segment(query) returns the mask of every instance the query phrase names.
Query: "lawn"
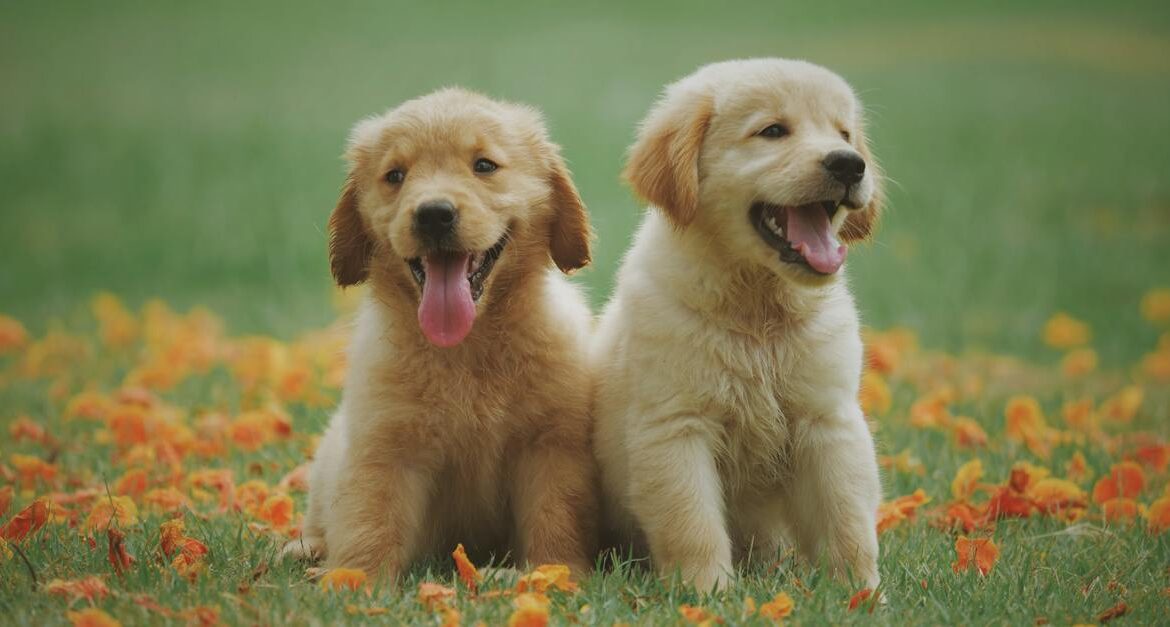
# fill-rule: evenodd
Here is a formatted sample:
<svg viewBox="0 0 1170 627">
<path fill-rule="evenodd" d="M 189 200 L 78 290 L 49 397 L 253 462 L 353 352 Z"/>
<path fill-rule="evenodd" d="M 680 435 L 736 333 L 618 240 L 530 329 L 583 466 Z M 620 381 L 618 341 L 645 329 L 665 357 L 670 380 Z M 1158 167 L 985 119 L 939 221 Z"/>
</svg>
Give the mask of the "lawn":
<svg viewBox="0 0 1170 627">
<path fill-rule="evenodd" d="M 333 292 L 325 257 L 325 224 L 344 173 L 339 157 L 348 128 L 359 118 L 441 85 L 460 84 L 540 106 L 567 156 L 598 233 L 593 266 L 579 278 L 599 307 L 642 209 L 616 177 L 634 128 L 663 84 L 707 61 L 757 55 L 800 56 L 827 65 L 849 79 L 867 105 L 871 140 L 888 176 L 889 208 L 877 241 L 850 254 L 849 279 L 867 327 L 871 359 L 866 397 L 886 467 L 888 510 L 882 545 L 883 604 L 847 609 L 856 590 L 782 554 L 717 597 L 658 581 L 637 564 L 583 580 L 578 591 L 548 591 L 553 622 L 660 624 L 685 620 L 681 605 L 736 623 L 768 620 L 745 609 L 787 593 L 793 622 L 973 623 L 1098 622 L 1105 611 L 1124 603 L 1123 621 L 1149 625 L 1170 616 L 1170 533 L 1157 533 L 1170 516 L 1170 322 L 1159 292 L 1170 285 L 1170 13 L 1165 4 L 984 3 L 973 7 L 913 1 L 786 7 L 778 3 L 528 6 L 508 0 L 494 3 L 295 5 L 288 3 L 8 3 L 0 8 L 0 185 L 0 429 L 0 537 L 0 622 L 53 625 L 91 604 L 126 624 L 185 621 L 215 612 L 227 623 L 439 622 L 446 614 L 417 600 L 419 582 L 452 586 L 463 624 L 506 622 L 519 598 L 509 577 L 481 582 L 477 597 L 456 581 L 451 560 L 429 562 L 393 590 L 326 591 L 299 566 L 274 563 L 274 550 L 295 530 L 305 495 L 296 474 L 336 399 L 344 321 L 356 295 Z M 992 539 L 1000 554 L 989 573 L 954 572 L 958 538 Z M 190 551 L 162 551 L 160 526 L 181 512 Z M 47 584 L 99 577 L 108 595 L 75 599 Z M 136 562 L 118 570 L 108 554 L 112 527 Z M 19 512 L 53 519 L 18 540 Z M 974 459 L 984 471 L 973 483 L 954 479 Z"/>
</svg>

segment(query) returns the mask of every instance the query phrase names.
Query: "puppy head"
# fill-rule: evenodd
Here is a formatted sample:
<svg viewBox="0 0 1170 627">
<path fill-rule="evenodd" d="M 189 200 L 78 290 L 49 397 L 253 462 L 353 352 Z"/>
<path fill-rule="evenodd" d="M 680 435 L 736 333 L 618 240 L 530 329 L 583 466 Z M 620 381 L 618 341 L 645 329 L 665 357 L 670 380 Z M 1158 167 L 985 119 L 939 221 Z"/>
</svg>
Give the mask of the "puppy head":
<svg viewBox="0 0 1170 627">
<path fill-rule="evenodd" d="M 424 336 L 436 346 L 454 346 L 468 336 L 476 315 L 490 305 L 493 286 L 509 283 L 501 277 L 515 277 L 547 266 L 549 258 L 566 273 L 588 264 L 590 233 L 586 211 L 556 146 L 549 141 L 540 115 L 529 107 L 495 101 L 461 89 L 444 89 L 405 103 L 383 115 L 361 121 L 354 127 L 346 157 L 352 167 L 330 221 L 330 253 L 332 272 L 339 286 L 361 283 L 370 273 L 388 277 L 418 303 L 418 320 Z"/>
<path fill-rule="evenodd" d="M 642 125 L 623 175 L 637 193 L 664 212 L 677 228 L 701 228 L 733 255 L 740 255 L 798 283 L 816 285 L 833 280 L 844 261 L 848 244 L 869 238 L 880 212 L 880 174 L 866 144 L 859 102 L 842 78 L 825 69 L 805 62 L 776 59 L 757 59 L 710 64 L 667 88 Z"/>
</svg>

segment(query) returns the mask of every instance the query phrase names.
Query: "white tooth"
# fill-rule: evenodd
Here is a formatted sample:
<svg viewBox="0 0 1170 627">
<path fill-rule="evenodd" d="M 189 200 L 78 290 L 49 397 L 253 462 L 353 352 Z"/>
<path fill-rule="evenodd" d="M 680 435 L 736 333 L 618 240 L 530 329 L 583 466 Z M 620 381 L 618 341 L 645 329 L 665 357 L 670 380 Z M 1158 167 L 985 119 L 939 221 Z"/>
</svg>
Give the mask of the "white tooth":
<svg viewBox="0 0 1170 627">
<path fill-rule="evenodd" d="M 783 229 L 779 226 L 775 220 L 774 216 L 768 216 L 765 221 L 765 225 L 774 233 L 782 237 L 783 237 Z"/>
</svg>

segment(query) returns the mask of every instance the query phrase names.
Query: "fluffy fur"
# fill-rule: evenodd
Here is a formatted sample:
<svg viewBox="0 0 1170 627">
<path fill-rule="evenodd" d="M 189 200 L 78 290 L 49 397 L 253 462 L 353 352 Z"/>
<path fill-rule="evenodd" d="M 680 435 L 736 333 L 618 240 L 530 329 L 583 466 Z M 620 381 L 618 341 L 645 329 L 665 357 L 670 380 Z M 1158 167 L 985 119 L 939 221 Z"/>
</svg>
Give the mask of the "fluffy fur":
<svg viewBox="0 0 1170 627">
<path fill-rule="evenodd" d="M 601 468 L 607 524 L 618 541 L 645 545 L 663 575 L 677 571 L 702 590 L 726 585 L 738 560 L 752 556 L 773 559 L 782 543 L 791 542 L 811 561 L 825 560 L 838 576 L 854 576 L 872 588 L 878 583 L 875 519 L 881 486 L 870 431 L 857 401 L 862 358 L 858 316 L 841 271 L 826 276 L 784 260 L 761 237 L 748 215 L 754 203 L 795 206 L 827 199 L 844 202 L 830 224 L 845 244 L 868 237 L 877 217 L 879 176 L 864 139 L 860 106 L 847 84 L 832 72 L 804 62 L 769 58 L 712 64 L 670 86 L 642 124 L 624 175 L 636 192 L 652 204 L 623 263 L 614 296 L 604 312 L 590 354 L 595 373 L 596 450 Z M 848 187 L 832 180 L 821 161 L 832 150 L 854 151 L 867 162 L 863 179 Z M 779 139 L 760 136 L 761 130 L 778 122 L 789 132 Z"/>
<path fill-rule="evenodd" d="M 591 566 L 596 528 L 596 472 L 590 446 L 589 385 L 584 359 L 591 321 L 586 302 L 553 265 L 567 272 L 588 264 L 590 233 L 587 214 L 555 145 L 549 142 L 540 115 L 528 107 L 495 101 L 463 90 L 447 89 L 414 100 L 355 126 L 347 153 L 351 169 L 330 222 L 330 259 L 338 284 L 369 283 L 349 348 L 344 397 L 320 443 L 310 473 L 309 501 L 301 538 L 285 547 L 290 555 L 323 558 L 326 567 L 353 567 L 393 580 L 421 556 L 447 553 L 460 541 L 474 554 L 510 554 L 519 563 L 567 562 L 578 574 Z M 503 238 L 508 240 L 486 282 L 471 333 L 454 348 L 439 348 L 427 342 L 416 318 L 421 290 L 406 261 L 426 252 L 413 224 L 417 206 L 433 200 L 447 200 L 459 210 L 456 237 L 466 251 L 484 251 Z M 474 164 L 485 157 L 500 165 L 493 173 L 476 172 Z M 387 181 L 387 173 L 397 168 L 406 174 L 401 184 Z"/>
</svg>

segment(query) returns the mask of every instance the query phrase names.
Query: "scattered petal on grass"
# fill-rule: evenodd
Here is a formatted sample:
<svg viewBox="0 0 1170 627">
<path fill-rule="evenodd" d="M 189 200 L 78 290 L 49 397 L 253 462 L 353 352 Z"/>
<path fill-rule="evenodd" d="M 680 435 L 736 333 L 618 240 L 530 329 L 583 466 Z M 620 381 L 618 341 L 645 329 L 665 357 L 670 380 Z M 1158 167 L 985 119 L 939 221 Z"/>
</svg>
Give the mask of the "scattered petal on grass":
<svg viewBox="0 0 1170 627">
<path fill-rule="evenodd" d="M 1061 361 L 1061 371 L 1066 377 L 1073 378 L 1080 378 L 1092 372 L 1097 368 L 1098 362 L 1097 352 L 1089 348 L 1081 348 L 1069 351 Z"/>
<path fill-rule="evenodd" d="M 1092 477 L 1092 472 L 1083 453 L 1079 450 L 1075 452 L 1066 465 L 1066 476 L 1071 480 L 1078 483 L 1082 482 Z"/>
<path fill-rule="evenodd" d="M 882 468 L 892 469 L 898 472 L 921 476 L 925 475 L 925 468 L 921 461 L 912 456 L 910 449 L 905 449 L 899 454 L 892 456 L 879 456 L 879 463 Z"/>
<path fill-rule="evenodd" d="M 70 611 L 66 615 L 73 627 L 120 627 L 121 623 L 102 610 L 95 608 L 90 608 L 76 612 Z"/>
<path fill-rule="evenodd" d="M 1139 495 L 1144 488 L 1146 481 L 1144 472 L 1139 464 L 1132 462 L 1121 462 L 1112 467 L 1109 474 L 1098 481 L 1093 490 L 1093 501 L 1099 504 L 1118 497 L 1133 498 Z"/>
<path fill-rule="evenodd" d="M 1152 323 L 1164 323 L 1170 321 L 1170 288 L 1162 288 L 1150 289 L 1143 297 L 1141 303 L 1141 312 L 1143 317 L 1148 321 Z"/>
<path fill-rule="evenodd" d="M 423 582 L 419 584 L 416 596 L 418 602 L 431 611 L 434 611 L 448 606 L 448 602 L 454 599 L 456 595 L 455 589 L 437 583 L 427 582 Z"/>
<path fill-rule="evenodd" d="M 124 496 L 111 496 L 97 500 L 85 522 L 86 529 L 92 532 L 102 530 L 114 525 L 123 528 L 138 524 L 138 509 L 131 498 Z"/>
<path fill-rule="evenodd" d="M 26 416 L 21 416 L 9 423 L 8 431 L 13 442 L 27 441 L 36 442 L 41 442 L 46 441 L 46 432 L 43 426 Z"/>
<path fill-rule="evenodd" d="M 350 615 L 378 616 L 387 615 L 390 613 L 390 609 L 383 607 L 362 607 L 352 604 L 346 604 L 345 609 L 346 613 Z"/>
<path fill-rule="evenodd" d="M 14 494 L 14 487 L 7 485 L 0 487 L 0 518 L 2 518 L 6 513 L 12 501 Z"/>
<path fill-rule="evenodd" d="M 0 315 L 0 355 L 16 352 L 16 350 L 25 346 L 28 342 L 28 334 L 22 323 L 8 316 Z"/>
<path fill-rule="evenodd" d="M 49 463 L 35 456 L 13 453 L 10 458 L 10 462 L 17 472 L 22 486 L 27 489 L 43 484 L 51 485 L 56 477 L 58 470 L 55 464 Z"/>
<path fill-rule="evenodd" d="M 545 593 L 551 588 L 566 592 L 576 592 L 578 588 L 577 584 L 571 580 L 571 572 L 567 565 L 560 564 L 540 565 L 531 572 L 519 578 L 516 587 L 517 593 L 532 592 Z"/>
<path fill-rule="evenodd" d="M 1106 521 L 1115 523 L 1120 522 L 1132 522 L 1142 515 L 1143 511 L 1141 506 L 1136 500 L 1120 497 L 1108 500 L 1101 504 L 1104 517 Z"/>
<path fill-rule="evenodd" d="M 256 517 L 270 524 L 276 529 L 283 530 L 287 528 L 293 519 L 294 502 L 287 494 L 277 494 L 267 498 L 260 507 Z"/>
<path fill-rule="evenodd" d="M 981 576 L 986 576 L 993 568 L 999 557 L 999 550 L 995 543 L 989 538 L 969 538 L 961 535 L 956 541 L 955 548 L 958 560 L 952 565 L 954 572 L 959 573 L 964 572 L 973 567 L 977 569 Z"/>
<path fill-rule="evenodd" d="M 1008 439 L 1025 444 L 1035 455 L 1045 458 L 1050 454 L 1051 444 L 1051 430 L 1048 426 L 1043 411 L 1035 398 L 1027 395 L 1017 395 L 1008 400 L 1005 410 L 1006 429 L 1005 434 Z"/>
<path fill-rule="evenodd" d="M 1129 612 L 1129 606 L 1124 602 L 1120 602 L 1112 607 L 1100 613 L 1097 617 L 1097 622 L 1105 623 L 1125 615 Z"/>
<path fill-rule="evenodd" d="M 778 622 L 791 614 L 794 608 L 794 600 L 785 592 L 778 592 L 771 601 L 761 604 L 758 611 L 759 616 Z"/>
<path fill-rule="evenodd" d="M 1132 385 L 1124 388 L 1104 401 L 1099 410 L 1102 417 L 1117 423 L 1128 423 L 1132 421 L 1143 403 L 1144 397 L 1144 390 L 1141 386 Z"/>
<path fill-rule="evenodd" d="M 476 568 L 474 564 L 470 561 L 462 544 L 460 543 L 456 547 L 452 553 L 460 579 L 469 590 L 475 592 L 482 577 Z"/>
<path fill-rule="evenodd" d="M 963 500 L 968 498 L 974 493 L 979 481 L 983 476 L 983 466 L 981 460 L 974 459 L 967 462 L 959 468 L 951 484 L 952 494 L 956 500 Z"/>
<path fill-rule="evenodd" d="M 107 531 L 107 541 L 108 549 L 107 554 L 108 560 L 112 566 L 116 574 L 121 575 L 128 570 L 134 564 L 136 560 L 133 556 L 129 554 L 125 546 L 125 535 L 119 529 L 111 527 Z"/>
<path fill-rule="evenodd" d="M 80 600 L 84 600 L 91 603 L 95 600 L 99 600 L 109 595 L 110 591 L 102 579 L 96 576 L 91 576 L 78 580 L 69 580 L 55 579 L 45 583 L 44 589 L 47 593 L 67 597 L 71 603 Z"/>
<path fill-rule="evenodd" d="M 211 627 L 221 624 L 219 608 L 208 606 L 197 606 L 179 612 L 179 616 L 185 620 L 189 625 L 193 625 L 201 627 Z"/>
<path fill-rule="evenodd" d="M 148 510 L 164 513 L 169 513 L 179 511 L 188 505 L 189 501 L 185 495 L 172 487 L 151 489 L 142 496 L 142 501 Z"/>
<path fill-rule="evenodd" d="M 703 607 L 683 604 L 677 609 L 683 620 L 689 623 L 701 625 L 714 623 L 721 624 L 724 622 L 722 618 Z"/>
<path fill-rule="evenodd" d="M 904 520 L 912 520 L 915 516 L 916 510 L 931 500 L 926 494 L 924 490 L 920 488 L 910 495 L 899 497 L 883 503 L 879 506 L 877 528 L 879 534 L 896 527 Z"/>
<path fill-rule="evenodd" d="M 518 594 L 513 600 L 514 610 L 510 616 L 508 622 L 508 627 L 543 627 L 549 623 L 549 599 L 543 594 L 529 592 Z"/>
<path fill-rule="evenodd" d="M 1154 501 L 1147 510 L 1146 514 L 1147 522 L 1150 532 L 1158 534 L 1170 530 L 1170 495 L 1166 495 Z"/>
<path fill-rule="evenodd" d="M 1045 343 L 1054 348 L 1061 349 L 1071 349 L 1088 343 L 1091 338 L 1091 332 L 1089 326 L 1082 321 L 1076 319 L 1064 312 L 1059 312 L 1051 317 L 1044 326 L 1043 335 Z"/>
<path fill-rule="evenodd" d="M 1044 478 L 1029 487 L 1028 495 L 1042 512 L 1051 514 L 1074 509 L 1084 509 L 1088 504 L 1088 495 L 1078 486 L 1070 481 L 1056 478 Z"/>
<path fill-rule="evenodd" d="M 848 602 L 848 611 L 854 611 L 863 603 L 867 602 L 873 594 L 873 590 L 869 588 L 863 588 L 853 595 Z M 872 612 L 876 604 L 871 603 L 869 612 Z"/>
<path fill-rule="evenodd" d="M 332 568 L 321 577 L 319 586 L 324 590 L 337 592 L 345 590 L 356 591 L 367 586 L 367 575 L 363 570 L 346 568 Z"/>
<path fill-rule="evenodd" d="M 2 527 L 0 527 L 0 537 L 13 542 L 19 542 L 32 533 L 40 529 L 49 521 L 51 512 L 49 499 L 38 498 L 18 513 Z"/>
<path fill-rule="evenodd" d="M 1134 454 L 1137 459 L 1148 466 L 1156 473 L 1164 473 L 1170 466 L 1170 445 L 1164 444 L 1154 444 L 1139 448 Z"/>
<path fill-rule="evenodd" d="M 952 422 L 951 426 L 956 442 L 960 448 L 980 448 L 986 446 L 989 440 L 988 435 L 981 425 L 972 419 L 967 417 L 958 417 Z"/>
</svg>

